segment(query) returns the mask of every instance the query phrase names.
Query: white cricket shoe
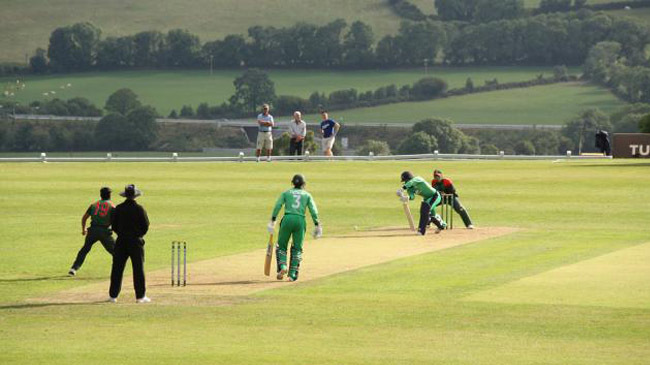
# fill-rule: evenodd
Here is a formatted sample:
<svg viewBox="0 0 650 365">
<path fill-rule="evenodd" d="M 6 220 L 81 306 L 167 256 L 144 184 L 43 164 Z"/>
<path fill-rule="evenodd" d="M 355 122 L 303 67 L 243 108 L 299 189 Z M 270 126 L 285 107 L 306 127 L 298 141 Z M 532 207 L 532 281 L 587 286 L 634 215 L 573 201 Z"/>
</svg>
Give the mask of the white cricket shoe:
<svg viewBox="0 0 650 365">
<path fill-rule="evenodd" d="M 467 229 L 472 230 L 474 229 L 474 226 L 473 225 L 469 225 L 468 227 L 467 225 Z"/>
<path fill-rule="evenodd" d="M 136 299 L 136 303 L 150 303 L 151 301 L 151 299 L 145 296 L 146 297 L 139 298 L 141 299 Z"/>
<path fill-rule="evenodd" d="M 271 162 L 271 156 L 267 156 L 267 157 L 266 161 L 269 162 Z"/>
<path fill-rule="evenodd" d="M 117 303 L 117 298 L 109 297 L 109 300 L 108 298 L 107 302 L 112 303 Z"/>
<path fill-rule="evenodd" d="M 76 270 L 74 268 L 70 268 L 69 272 L 68 270 L 68 275 L 71 276 L 75 276 L 76 274 Z"/>
<path fill-rule="evenodd" d="M 256 162 L 260 162 L 260 158 L 259 155 L 256 159 Z"/>
</svg>

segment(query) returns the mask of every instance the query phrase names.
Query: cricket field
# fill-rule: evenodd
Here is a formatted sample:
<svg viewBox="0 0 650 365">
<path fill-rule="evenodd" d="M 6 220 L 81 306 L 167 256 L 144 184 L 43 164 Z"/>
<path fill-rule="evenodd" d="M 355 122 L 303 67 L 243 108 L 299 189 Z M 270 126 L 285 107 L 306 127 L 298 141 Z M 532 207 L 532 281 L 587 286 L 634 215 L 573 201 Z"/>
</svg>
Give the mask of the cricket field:
<svg viewBox="0 0 650 365">
<path fill-rule="evenodd" d="M 0 163 L 0 344 L 0 364 L 156 363 L 267 364 L 647 364 L 650 354 L 650 204 L 649 163 L 638 160 L 577 161 L 541 161 L 316 162 L 228 163 Z M 107 303 L 111 257 L 97 243 L 74 278 L 66 274 L 83 241 L 79 224 L 87 206 L 97 199 L 100 186 L 113 187 L 113 202 L 120 203 L 119 190 L 133 182 L 145 193 L 137 200 L 147 209 L 151 224 L 145 247 L 149 304 L 135 304 L 129 265 L 118 303 Z M 302 173 L 318 206 L 325 235 L 320 240 L 306 239 L 299 281 L 291 283 L 262 275 L 267 237 L 266 226 L 277 196 L 289 187 L 294 173 Z M 421 237 L 410 234 L 401 204 L 395 195 L 401 171 L 408 170 L 429 180 L 435 167 L 452 179 L 477 228 L 466 231 L 457 215 L 454 229 Z M 188 287 L 170 287 L 170 243 L 176 239 L 188 242 Z M 419 198 L 410 205 L 417 221 Z M 308 217 L 308 234 L 314 228 Z"/>
</svg>

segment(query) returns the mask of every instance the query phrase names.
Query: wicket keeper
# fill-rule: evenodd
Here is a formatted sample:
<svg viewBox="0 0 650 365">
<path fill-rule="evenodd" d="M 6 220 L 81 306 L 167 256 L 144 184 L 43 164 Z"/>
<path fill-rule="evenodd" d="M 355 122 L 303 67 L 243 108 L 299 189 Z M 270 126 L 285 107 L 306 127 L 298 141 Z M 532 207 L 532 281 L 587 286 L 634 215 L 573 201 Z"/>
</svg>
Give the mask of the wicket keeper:
<svg viewBox="0 0 650 365">
<path fill-rule="evenodd" d="M 277 271 L 277 279 L 282 280 L 287 272 L 287 250 L 289 238 L 293 237 L 291 251 L 290 264 L 288 270 L 288 277 L 290 281 L 296 281 L 298 278 L 300 263 L 302 258 L 302 249 L 304 236 L 306 229 L 306 222 L 305 218 L 306 208 L 310 211 L 311 217 L 315 226 L 313 234 L 314 238 L 319 238 L 322 234 L 322 227 L 319 223 L 317 207 L 312 197 L 304 188 L 306 182 L 303 175 L 299 174 L 292 177 L 291 183 L 294 187 L 282 193 L 277 200 L 273 210 L 271 220 L 267 226 L 268 232 L 273 234 L 277 216 L 284 204 L 284 215 L 281 221 L 276 249 Z"/>
<path fill-rule="evenodd" d="M 423 198 L 420 208 L 420 215 L 418 231 L 419 235 L 425 235 L 428 223 L 433 222 L 437 228 L 435 233 L 439 233 L 446 228 L 446 224 L 434 210 L 441 202 L 441 197 L 439 192 L 432 187 L 422 178 L 418 176 L 414 177 L 410 171 L 404 171 L 401 175 L 401 181 L 404 183 L 403 188 L 397 191 L 397 195 L 404 201 L 413 200 L 416 194 L 422 196 Z M 404 190 L 406 190 L 407 195 L 404 195 Z"/>
</svg>

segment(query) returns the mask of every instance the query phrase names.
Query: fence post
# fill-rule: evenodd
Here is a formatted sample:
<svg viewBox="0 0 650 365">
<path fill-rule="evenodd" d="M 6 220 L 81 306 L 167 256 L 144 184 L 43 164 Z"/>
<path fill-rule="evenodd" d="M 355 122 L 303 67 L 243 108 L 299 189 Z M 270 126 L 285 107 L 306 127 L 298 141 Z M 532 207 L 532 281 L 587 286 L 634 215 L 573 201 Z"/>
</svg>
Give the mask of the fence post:
<svg viewBox="0 0 650 365">
<path fill-rule="evenodd" d="M 310 153 L 309 151 L 305 151 L 304 158 L 305 161 L 309 161 L 310 159 Z"/>
<path fill-rule="evenodd" d="M 172 158 L 173 162 L 177 162 L 178 158 L 178 153 L 174 152 L 173 154 L 172 152 Z"/>
<path fill-rule="evenodd" d="M 369 153 L 369 160 L 372 161 L 374 160 L 374 154 L 371 150 Z"/>
<path fill-rule="evenodd" d="M 244 162 L 244 152 L 240 151 L 238 155 L 239 159 L 239 162 Z"/>
<path fill-rule="evenodd" d="M 107 153 L 106 156 L 106 160 L 107 162 L 112 160 L 112 155 L 111 153 Z"/>
<path fill-rule="evenodd" d="M 567 158 L 571 158 L 572 156 L 572 152 L 571 150 L 567 150 L 566 154 Z"/>
<path fill-rule="evenodd" d="M 46 152 L 45 154 L 44 152 L 40 154 L 41 161 L 43 162 L 47 162 L 47 157 Z"/>
</svg>

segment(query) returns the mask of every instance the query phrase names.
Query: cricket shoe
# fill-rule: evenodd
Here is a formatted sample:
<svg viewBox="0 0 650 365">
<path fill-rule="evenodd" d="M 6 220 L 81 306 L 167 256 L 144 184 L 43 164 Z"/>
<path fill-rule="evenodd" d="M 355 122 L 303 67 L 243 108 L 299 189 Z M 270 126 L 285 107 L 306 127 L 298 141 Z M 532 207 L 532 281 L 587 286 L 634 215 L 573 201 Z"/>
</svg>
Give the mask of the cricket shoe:
<svg viewBox="0 0 650 365">
<path fill-rule="evenodd" d="M 76 270 L 73 268 L 72 268 L 68 271 L 68 275 L 71 276 L 75 276 L 76 274 Z"/>
<path fill-rule="evenodd" d="M 151 299 L 145 296 L 146 297 L 139 298 L 141 299 L 136 299 L 136 303 L 150 303 L 151 301 Z"/>
<path fill-rule="evenodd" d="M 289 274 L 288 276 L 288 280 L 292 282 L 294 282 L 298 280 L 298 274 L 297 272 L 294 274 Z"/>
<path fill-rule="evenodd" d="M 474 229 L 474 226 L 473 225 L 469 225 L 468 227 L 467 225 L 467 229 L 472 230 Z"/>
<path fill-rule="evenodd" d="M 112 303 L 117 303 L 117 298 L 109 297 L 109 300 L 108 298 L 107 302 Z"/>
<path fill-rule="evenodd" d="M 269 156 L 268 155 L 266 161 L 269 162 L 271 162 L 271 157 Z"/>
<path fill-rule="evenodd" d="M 256 160 L 256 162 L 260 162 L 260 157 L 257 157 Z"/>
<path fill-rule="evenodd" d="M 277 276 L 276 275 L 277 280 L 283 280 L 284 276 L 287 274 L 287 270 L 285 266 L 284 268 L 282 268 L 278 271 Z"/>
</svg>

